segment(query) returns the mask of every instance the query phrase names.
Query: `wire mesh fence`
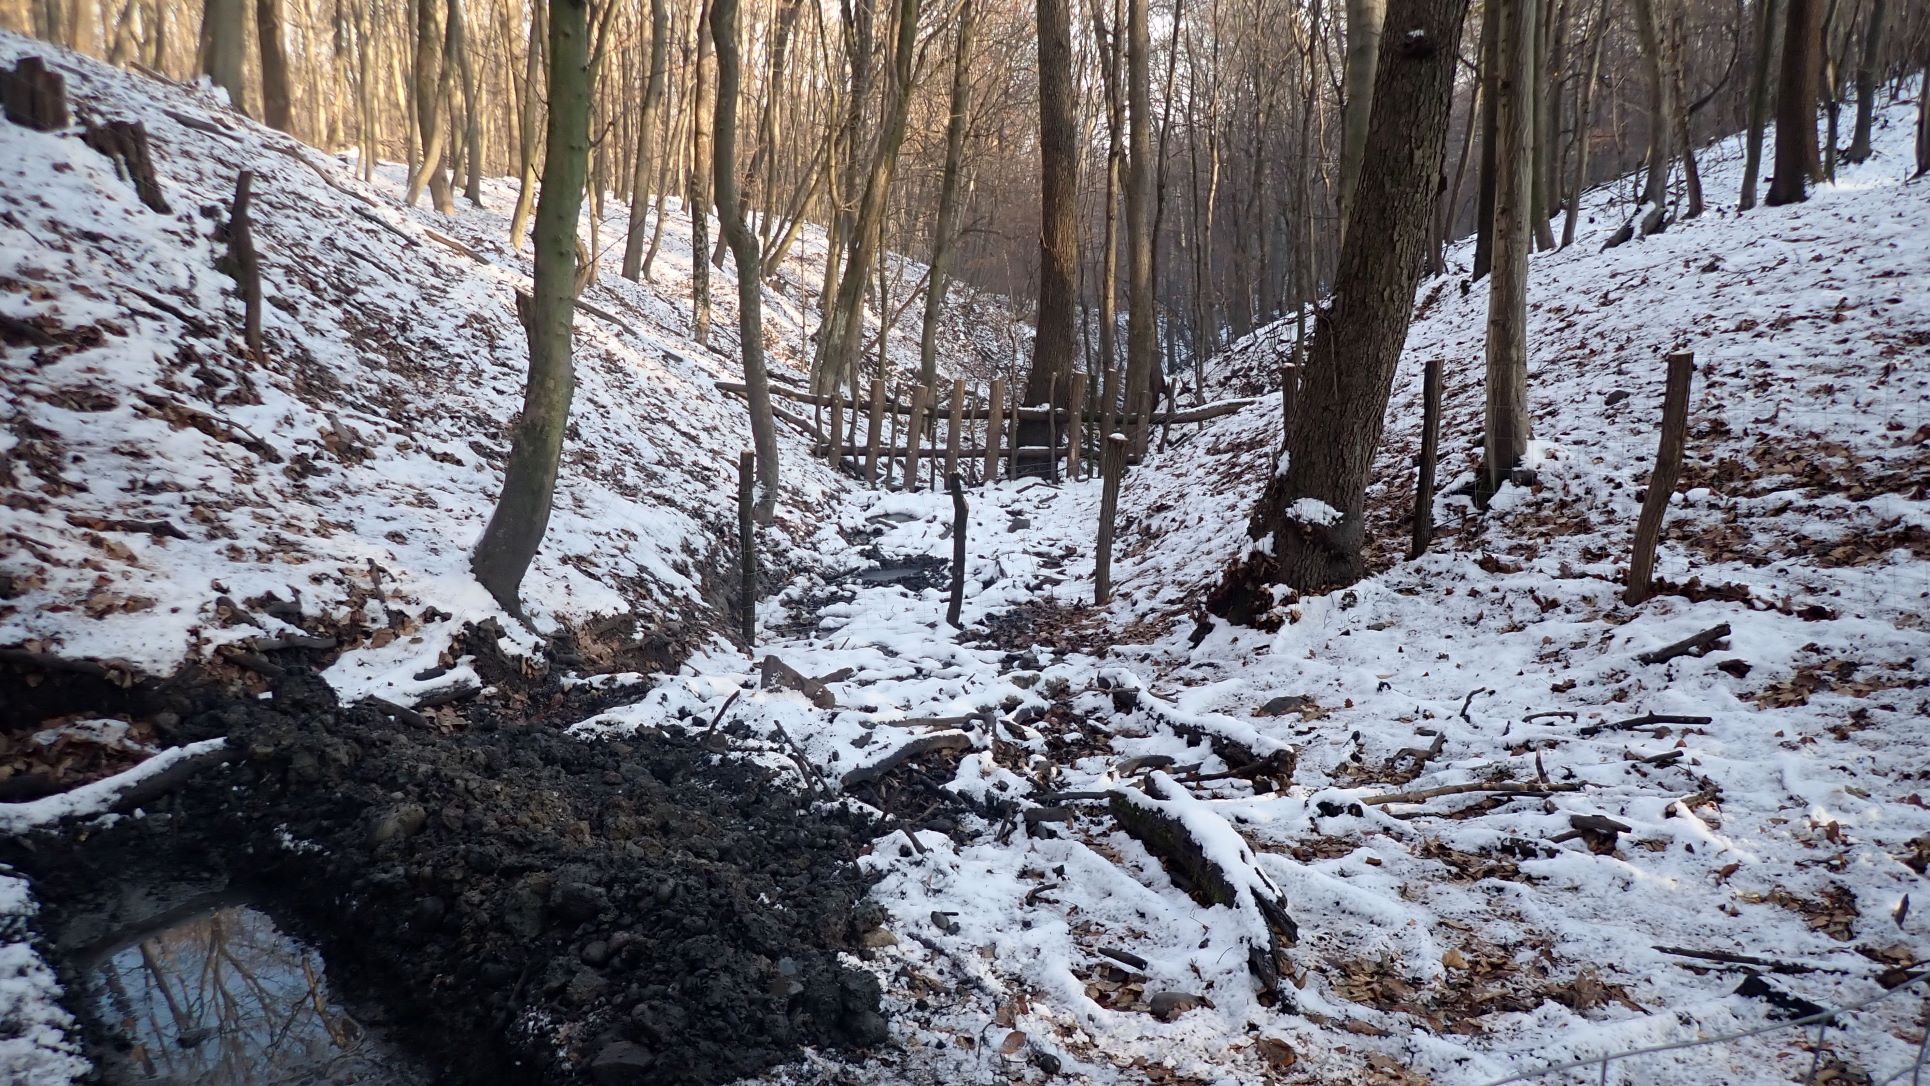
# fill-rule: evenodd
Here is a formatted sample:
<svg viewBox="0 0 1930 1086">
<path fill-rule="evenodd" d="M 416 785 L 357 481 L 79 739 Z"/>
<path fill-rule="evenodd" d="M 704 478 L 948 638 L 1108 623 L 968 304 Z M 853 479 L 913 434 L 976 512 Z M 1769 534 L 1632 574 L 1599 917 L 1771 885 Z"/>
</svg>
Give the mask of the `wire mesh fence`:
<svg viewBox="0 0 1930 1086">
<path fill-rule="evenodd" d="M 1814 1031 L 1811 1058 L 1801 1083 L 1805 1086 L 1820 1086 L 1828 1069 L 1825 1059 L 1832 1033 L 1840 1037 L 1858 1025 L 1853 1016 L 1886 1001 L 1909 993 L 1930 998 L 1930 970 L 1909 976 L 1903 982 L 1871 998 L 1788 1020 L 1712 1036 L 1612 1051 L 1562 1061 L 1488 1082 L 1484 1086 L 1507 1086 L 1518 1083 L 1589 1083 L 1606 1086 L 1612 1081 L 1648 1084 L 1664 1081 L 1641 1066 L 1644 1057 L 1734 1043 L 1740 1040 L 1790 1031 Z M 1930 999 L 1926 1000 L 1924 1035 L 1918 1041 L 1913 1059 L 1900 1067 L 1869 1075 L 1868 1086 L 1923 1086 L 1930 1077 Z M 1845 1078 L 1844 1082 L 1865 1081 Z M 1612 1071 L 1619 1077 L 1611 1081 Z"/>
</svg>

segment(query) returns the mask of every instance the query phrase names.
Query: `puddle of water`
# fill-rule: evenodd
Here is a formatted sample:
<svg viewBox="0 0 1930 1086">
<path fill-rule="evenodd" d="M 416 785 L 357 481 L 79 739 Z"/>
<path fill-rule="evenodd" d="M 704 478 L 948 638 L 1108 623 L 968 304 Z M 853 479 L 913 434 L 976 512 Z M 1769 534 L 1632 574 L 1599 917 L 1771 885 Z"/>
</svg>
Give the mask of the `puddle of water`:
<svg viewBox="0 0 1930 1086">
<path fill-rule="evenodd" d="M 282 932 L 266 914 L 242 904 L 202 911 L 149 932 L 101 957 L 88 973 L 89 996 L 106 1038 L 111 1066 L 103 1068 L 109 1081 L 122 1086 L 271 1086 L 421 1086 L 432 1078 L 358 1022 L 330 993 L 319 954 Z"/>
</svg>

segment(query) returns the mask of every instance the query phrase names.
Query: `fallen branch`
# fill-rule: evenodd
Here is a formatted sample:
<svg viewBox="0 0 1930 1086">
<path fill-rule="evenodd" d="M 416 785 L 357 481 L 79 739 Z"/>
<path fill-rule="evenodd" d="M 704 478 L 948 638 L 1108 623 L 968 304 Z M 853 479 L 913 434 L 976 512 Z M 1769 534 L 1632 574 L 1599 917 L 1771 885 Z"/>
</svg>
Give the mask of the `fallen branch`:
<svg viewBox="0 0 1930 1086">
<path fill-rule="evenodd" d="M 1646 713 L 1640 716 L 1610 723 L 1597 724 L 1584 727 L 1577 734 L 1587 737 L 1610 731 L 1630 730 L 1656 725 L 1705 726 L 1712 722 L 1712 717 L 1671 714 Z"/>
<path fill-rule="evenodd" d="M 162 520 L 146 521 L 116 518 L 106 518 L 77 513 L 67 515 L 66 520 L 70 525 L 97 531 L 108 531 L 168 537 L 183 540 L 191 539 L 186 533 L 168 521 Z"/>
<path fill-rule="evenodd" d="M 51 796 L 22 803 L 0 804 L 0 832 L 19 833 L 52 825 L 72 819 L 108 813 L 125 813 L 150 803 L 176 789 L 205 769 L 238 759 L 239 752 L 228 747 L 226 738 L 216 738 L 166 750 L 119 774 Z"/>
<path fill-rule="evenodd" d="M 1472 782 L 1362 798 L 1359 802 L 1369 805 L 1384 805 L 1421 803 L 1430 799 L 1453 795 L 1487 793 L 1529 796 L 1543 796 L 1558 792 L 1579 791 L 1583 785 L 1578 782 L 1523 783 L 1517 782 Z"/>
<path fill-rule="evenodd" d="M 628 335 L 634 338 L 642 338 L 635 328 L 614 314 L 580 298 L 575 301 L 576 309 L 597 317 L 613 325 Z M 471 256 L 481 262 L 481 257 L 471 253 Z"/>
<path fill-rule="evenodd" d="M 846 791 L 867 783 L 874 783 L 902 765 L 941 751 L 969 751 L 975 744 L 971 736 L 963 732 L 954 731 L 928 735 L 917 738 L 895 749 L 877 761 L 846 772 L 840 780 L 840 787 Z"/>
<path fill-rule="evenodd" d="M 1637 660 L 1643 664 L 1658 664 L 1692 653 L 1699 656 L 1717 647 L 1715 643 L 1731 635 L 1731 626 L 1725 622 L 1684 639 L 1638 655 Z"/>
<path fill-rule="evenodd" d="M 804 694 L 817 708 L 827 710 L 837 708 L 836 697 L 819 681 L 803 674 L 774 656 L 766 655 L 760 666 L 760 689 L 779 687 L 795 690 Z"/>
</svg>

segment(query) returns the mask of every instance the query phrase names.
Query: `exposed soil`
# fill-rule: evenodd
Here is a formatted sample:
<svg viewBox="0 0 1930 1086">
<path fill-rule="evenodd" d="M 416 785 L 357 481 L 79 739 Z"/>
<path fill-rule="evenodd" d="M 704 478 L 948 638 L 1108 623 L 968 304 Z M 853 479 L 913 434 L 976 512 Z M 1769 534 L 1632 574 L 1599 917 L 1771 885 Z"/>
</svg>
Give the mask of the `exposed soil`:
<svg viewBox="0 0 1930 1086">
<path fill-rule="evenodd" d="M 844 1049 L 879 1044 L 886 1036 L 875 978 L 838 962 L 882 916 L 862 902 L 867 884 L 850 860 L 875 830 L 853 815 L 814 813 L 760 768 L 718 760 L 681 733 L 641 734 L 628 742 L 582 741 L 541 723 L 508 722 L 474 711 L 480 722 L 452 733 L 399 723 L 372 708 L 339 706 L 319 678 L 291 672 L 262 700 L 210 699 L 170 728 L 175 742 L 226 734 L 241 758 L 208 771 L 140 817 L 85 836 L 71 833 L 0 845 L 0 858 L 31 875 L 55 947 L 102 933 L 61 931 L 75 917 L 98 917 L 101 897 L 140 882 L 242 885 L 290 928 L 315 941 L 344 990 L 382 1001 L 394 1036 L 416 1045 L 454 1082 L 716 1083 L 755 1073 L 807 1046 Z"/>
</svg>

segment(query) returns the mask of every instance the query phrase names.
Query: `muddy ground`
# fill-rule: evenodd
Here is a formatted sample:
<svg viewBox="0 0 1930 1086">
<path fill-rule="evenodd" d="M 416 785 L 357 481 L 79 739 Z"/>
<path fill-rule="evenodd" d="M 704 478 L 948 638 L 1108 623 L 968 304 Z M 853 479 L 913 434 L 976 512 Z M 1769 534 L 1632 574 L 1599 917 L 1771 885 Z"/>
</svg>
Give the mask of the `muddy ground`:
<svg viewBox="0 0 1930 1086">
<path fill-rule="evenodd" d="M 554 726 L 586 706 L 569 705 L 552 720 L 512 720 L 480 708 L 454 732 L 397 720 L 372 706 L 341 707 L 321 680 L 298 670 L 279 680 L 267 699 L 209 696 L 163 723 L 170 743 L 227 735 L 239 758 L 204 772 L 138 817 L 85 836 L 71 832 L 0 844 L 0 858 L 30 875 L 43 904 L 42 925 L 55 944 L 102 937 L 102 899 L 127 886 L 236 886 L 321 949 L 340 990 L 381 1004 L 389 1034 L 440 1067 L 444 1081 L 471 1083 L 716 1083 L 755 1073 L 810 1047 L 851 1050 L 885 1040 L 876 979 L 839 962 L 881 918 L 852 859 L 876 830 L 855 816 L 804 811 L 799 797 L 756 767 L 716 760 L 696 736 L 664 732 L 619 742 L 570 739 Z"/>
</svg>

